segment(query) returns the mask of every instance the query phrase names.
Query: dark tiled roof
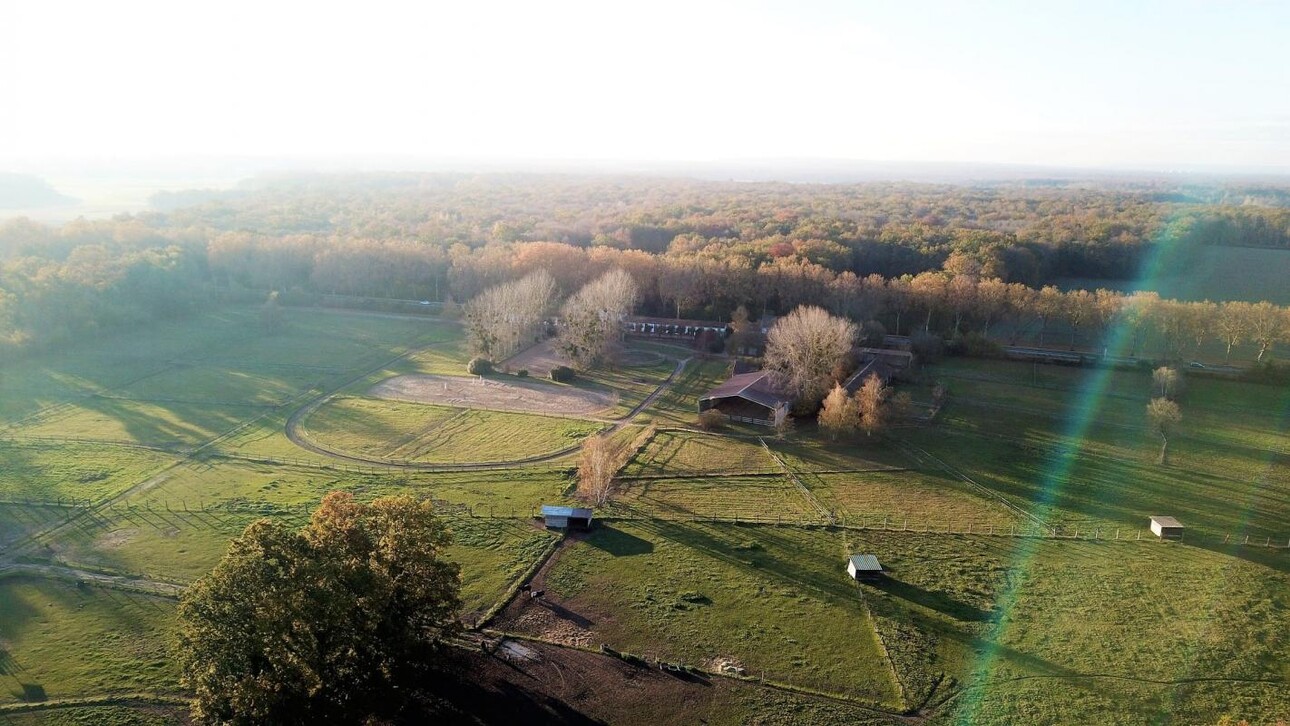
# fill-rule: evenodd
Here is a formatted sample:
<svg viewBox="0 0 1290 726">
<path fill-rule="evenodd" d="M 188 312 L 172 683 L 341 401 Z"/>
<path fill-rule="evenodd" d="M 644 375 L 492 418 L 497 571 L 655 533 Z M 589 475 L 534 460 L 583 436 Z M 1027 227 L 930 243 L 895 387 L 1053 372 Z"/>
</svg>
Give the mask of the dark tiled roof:
<svg viewBox="0 0 1290 726">
<path fill-rule="evenodd" d="M 739 397 L 772 408 L 788 401 L 788 397 L 774 387 L 771 382 L 769 373 L 765 370 L 735 375 L 706 393 L 699 400 L 708 400 L 724 398 Z"/>
</svg>

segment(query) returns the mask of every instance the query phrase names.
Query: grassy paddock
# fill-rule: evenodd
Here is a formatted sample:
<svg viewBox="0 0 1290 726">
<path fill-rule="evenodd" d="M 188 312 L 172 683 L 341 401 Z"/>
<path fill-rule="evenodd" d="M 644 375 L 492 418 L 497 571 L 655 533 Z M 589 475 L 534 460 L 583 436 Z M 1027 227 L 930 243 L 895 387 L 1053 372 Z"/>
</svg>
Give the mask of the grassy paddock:
<svg viewBox="0 0 1290 726">
<path fill-rule="evenodd" d="M 840 535 L 823 531 L 768 527 L 656 522 L 606 525 L 564 548 L 545 577 L 548 594 L 599 641 L 622 650 L 711 667 L 716 658 L 736 659 L 755 674 L 895 706 L 899 693 L 879 649 L 872 623 L 854 586 L 844 572 L 844 547 Z"/>
<path fill-rule="evenodd" d="M 112 496 L 144 480 L 177 460 L 169 455 L 145 449 L 78 443 L 54 444 L 33 444 L 0 442 L 0 500 L 54 502 L 60 499 L 98 501 Z"/>
<path fill-rule="evenodd" d="M 624 476 L 762 473 L 781 471 L 779 467 L 760 444 L 749 440 L 676 431 L 664 431 L 658 433 L 644 450 L 632 459 L 622 472 Z"/>
<path fill-rule="evenodd" d="M 329 402 L 310 415 L 304 424 L 312 439 L 323 445 L 384 460 L 441 463 L 504 461 L 537 456 L 576 445 L 582 438 L 600 429 L 602 425 L 594 422 L 559 417 L 465 409 L 373 399 L 340 398 Z"/>
<path fill-rule="evenodd" d="M 556 536 L 541 528 L 531 519 L 478 519 L 454 517 L 447 522 L 454 535 L 454 542 L 447 550 L 445 557 L 460 564 L 462 569 L 462 585 L 463 617 L 469 621 L 495 604 L 521 575 L 532 566 Z"/>
<path fill-rule="evenodd" d="M 607 514 L 631 517 L 648 517 L 666 519 L 688 519 L 696 517 L 734 518 L 791 522 L 820 522 L 820 514 L 795 486 L 781 475 L 759 476 L 631 480 L 608 510 Z"/>
<path fill-rule="evenodd" d="M 967 487 L 960 481 L 941 474 L 911 471 L 835 474 L 800 474 L 799 478 L 825 507 L 835 512 L 841 521 L 848 524 L 868 524 L 889 520 L 890 526 L 901 527 L 907 522 L 911 528 L 945 529 L 947 525 L 955 531 L 962 531 L 969 525 L 981 529 L 992 526 L 1004 530 L 1010 526 L 1028 524 L 1023 518 L 997 501 Z"/>
<path fill-rule="evenodd" d="M 178 675 L 167 645 L 173 629 L 173 603 L 163 599 L 60 582 L 22 578 L 0 579 L 0 657 L 7 686 L 0 690 L 0 703 L 105 695 L 136 692 L 173 693 L 178 692 Z"/>
</svg>

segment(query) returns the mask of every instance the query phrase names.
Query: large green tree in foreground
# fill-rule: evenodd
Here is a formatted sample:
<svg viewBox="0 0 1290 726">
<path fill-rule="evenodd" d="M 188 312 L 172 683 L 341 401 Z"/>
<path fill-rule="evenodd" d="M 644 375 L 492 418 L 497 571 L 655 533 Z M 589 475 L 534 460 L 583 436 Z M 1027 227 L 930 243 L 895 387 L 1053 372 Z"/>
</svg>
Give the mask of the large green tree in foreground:
<svg viewBox="0 0 1290 726">
<path fill-rule="evenodd" d="M 185 685 L 195 691 L 194 716 L 201 721 L 244 724 L 295 723 L 347 723 L 392 716 L 405 706 L 441 663 L 440 643 L 457 628 L 459 567 L 440 558 L 451 537 L 428 503 L 401 495 L 358 504 L 349 493 L 331 492 L 304 528 L 298 531 L 268 519 L 250 524 L 211 573 L 189 588 L 180 605 L 180 658 Z"/>
</svg>

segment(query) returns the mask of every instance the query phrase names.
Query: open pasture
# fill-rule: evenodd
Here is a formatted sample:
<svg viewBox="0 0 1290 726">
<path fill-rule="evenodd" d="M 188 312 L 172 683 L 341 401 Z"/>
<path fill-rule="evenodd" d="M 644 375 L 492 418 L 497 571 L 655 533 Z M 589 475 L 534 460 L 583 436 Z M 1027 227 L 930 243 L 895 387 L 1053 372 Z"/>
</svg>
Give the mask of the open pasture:
<svg viewBox="0 0 1290 726">
<path fill-rule="evenodd" d="M 639 518 L 679 519 L 707 518 L 819 523 L 822 515 L 803 494 L 785 476 L 772 474 L 764 476 L 730 476 L 631 480 L 606 511 L 612 515 Z"/>
<path fill-rule="evenodd" d="M 932 376 L 946 371 L 951 391 L 950 401 L 936 427 L 908 432 L 902 437 L 928 451 L 1015 503 L 1064 527 L 1138 530 L 1150 514 L 1171 514 L 1207 537 L 1290 538 L 1290 462 L 1286 455 L 1285 433 L 1290 395 L 1282 389 L 1192 376 L 1180 405 L 1184 420 L 1170 442 L 1170 465 L 1155 464 L 1161 440 L 1147 430 L 1144 411 L 1151 384 L 1148 373 L 1053 368 L 1045 371 L 1039 385 L 1033 384 L 1031 366 L 996 362 L 986 369 L 979 363 L 953 363 L 932 369 Z"/>
<path fill-rule="evenodd" d="M 0 441 L 0 501 L 68 502 L 72 500 L 96 502 L 115 495 L 159 472 L 176 461 L 171 455 L 147 449 L 79 443 L 40 443 Z"/>
<path fill-rule="evenodd" d="M 503 614 L 505 628 L 587 645 L 606 643 L 619 650 L 714 668 L 719 661 L 736 663 L 766 678 L 809 686 L 892 707 L 900 701 L 897 686 L 883 656 L 859 592 L 844 572 L 844 545 L 840 535 L 822 530 L 668 522 L 630 523 L 616 521 L 566 544 L 540 577 L 551 603 L 546 605 L 518 600 Z"/>
<path fill-rule="evenodd" d="M 380 461 L 434 463 L 502 462 L 540 456 L 575 446 L 584 437 L 601 429 L 603 424 L 570 418 L 455 408 L 373 399 L 336 398 L 327 402 L 308 416 L 302 426 L 309 439 L 321 446 L 344 453 L 360 454 Z"/>
<path fill-rule="evenodd" d="M 453 534 L 453 543 L 445 554 L 447 558 L 461 565 L 461 595 L 463 603 L 462 616 L 465 621 L 470 621 L 497 603 L 528 569 L 533 566 L 555 540 L 557 536 L 542 528 L 537 519 L 505 519 L 475 518 L 455 516 L 446 521 Z"/>
<path fill-rule="evenodd" d="M 999 502 L 942 473 L 907 470 L 890 472 L 799 474 L 799 478 L 823 506 L 833 512 L 840 522 L 850 525 L 904 527 L 921 529 L 964 531 L 969 525 L 980 532 L 992 527 L 1004 532 L 1014 526 L 1018 528 L 1033 524 Z"/>
<path fill-rule="evenodd" d="M 0 690 L 0 704 L 128 693 L 178 693 L 178 674 L 168 649 L 173 625 L 173 602 L 150 596 L 25 577 L 0 579 L 0 675 L 5 685 Z"/>
<path fill-rule="evenodd" d="M 645 476 L 681 476 L 701 474 L 715 474 L 734 475 L 746 473 L 768 473 L 781 471 L 780 467 L 757 441 L 681 431 L 659 431 L 648 445 L 627 464 L 622 473 L 627 478 Z"/>
</svg>

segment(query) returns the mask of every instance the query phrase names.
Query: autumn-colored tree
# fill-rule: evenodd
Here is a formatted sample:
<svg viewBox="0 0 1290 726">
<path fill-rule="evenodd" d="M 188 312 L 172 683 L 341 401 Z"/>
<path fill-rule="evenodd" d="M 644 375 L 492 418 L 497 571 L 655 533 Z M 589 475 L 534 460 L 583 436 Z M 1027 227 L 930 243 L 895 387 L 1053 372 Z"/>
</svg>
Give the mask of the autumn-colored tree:
<svg viewBox="0 0 1290 726">
<path fill-rule="evenodd" d="M 188 588 L 179 604 L 179 655 L 183 684 L 193 691 L 192 713 L 198 721 L 237 724 L 296 723 L 355 723 L 395 716 L 442 667 L 440 644 L 457 630 L 459 569 L 441 557 L 451 538 L 430 504 L 405 496 L 378 499 L 369 504 L 357 503 L 349 493 L 328 493 L 306 527 L 297 531 L 280 522 L 264 519 L 250 524 L 213 570 Z"/>
<path fill-rule="evenodd" d="M 605 434 L 595 434 L 584 439 L 580 453 L 578 467 L 578 485 L 577 489 L 579 497 L 596 506 L 604 505 L 612 496 L 614 489 L 614 479 L 630 454 L 626 446 L 621 442 Z"/>
<path fill-rule="evenodd" d="M 876 374 L 871 374 L 856 392 L 855 397 L 859 426 L 869 436 L 885 427 L 890 418 L 889 402 L 890 390 Z"/>
<path fill-rule="evenodd" d="M 1176 403 L 1163 397 L 1153 399 L 1147 406 L 1147 412 L 1148 424 L 1152 432 L 1159 436 L 1162 442 L 1157 461 L 1161 465 L 1167 465 L 1169 438 L 1172 432 L 1181 421 L 1181 411 Z"/>
<path fill-rule="evenodd" d="M 841 436 L 854 431 L 859 423 L 858 409 L 855 402 L 845 388 L 840 384 L 836 384 L 824 400 L 822 408 L 817 419 L 819 426 L 829 434 L 831 440 L 835 441 Z"/>
</svg>

